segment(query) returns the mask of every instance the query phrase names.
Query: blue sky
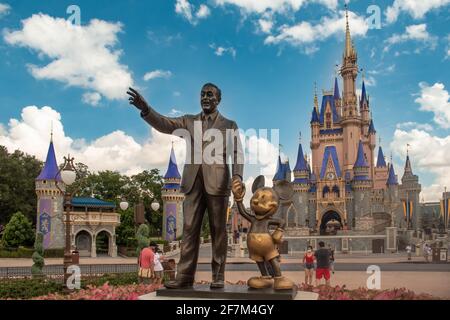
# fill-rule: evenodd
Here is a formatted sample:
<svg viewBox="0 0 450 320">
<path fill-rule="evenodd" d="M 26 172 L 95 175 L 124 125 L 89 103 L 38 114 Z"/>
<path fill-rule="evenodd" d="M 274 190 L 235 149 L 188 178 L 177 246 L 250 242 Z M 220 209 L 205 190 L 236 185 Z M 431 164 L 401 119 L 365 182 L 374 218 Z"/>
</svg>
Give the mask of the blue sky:
<svg viewBox="0 0 450 320">
<path fill-rule="evenodd" d="M 283 151 L 294 166 L 298 143 L 298 132 L 302 130 L 304 147 L 309 151 L 309 124 L 313 100 L 314 81 L 320 89 L 332 90 L 336 63 L 340 64 L 343 50 L 344 30 L 343 18 L 344 2 L 336 0 L 282 0 L 278 1 L 232 0 L 76 1 L 0 1 L 0 56 L 0 143 L 43 157 L 48 143 L 49 119 L 52 119 L 60 155 L 69 150 L 94 169 L 102 169 L 95 164 L 102 163 L 104 167 L 130 173 L 151 167 L 165 168 L 171 139 L 149 132 L 149 128 L 128 104 L 122 89 L 131 84 L 139 88 L 150 103 L 162 114 L 199 113 L 199 91 L 204 82 L 215 82 L 223 91 L 223 100 L 219 110 L 226 116 L 236 120 L 240 128 L 279 128 Z M 358 56 L 358 64 L 364 71 L 376 129 L 386 155 L 393 153 L 397 172 L 401 175 L 407 143 L 411 144 L 413 164 L 426 190 L 426 199 L 432 199 L 450 178 L 450 108 L 448 100 L 450 45 L 449 0 L 416 1 L 390 0 L 376 1 L 381 13 L 381 29 L 368 29 L 365 19 L 370 16 L 366 11 L 371 2 L 349 1 L 350 27 Z M 65 11 L 70 4 L 79 5 L 82 34 L 58 24 L 71 15 Z M 258 168 L 249 167 L 245 177 L 256 176 Z M 264 163 L 266 171 L 272 169 L 275 162 Z M 360 88 L 361 75 L 356 82 Z M 56 61 L 62 63 L 47 67 Z"/>
</svg>

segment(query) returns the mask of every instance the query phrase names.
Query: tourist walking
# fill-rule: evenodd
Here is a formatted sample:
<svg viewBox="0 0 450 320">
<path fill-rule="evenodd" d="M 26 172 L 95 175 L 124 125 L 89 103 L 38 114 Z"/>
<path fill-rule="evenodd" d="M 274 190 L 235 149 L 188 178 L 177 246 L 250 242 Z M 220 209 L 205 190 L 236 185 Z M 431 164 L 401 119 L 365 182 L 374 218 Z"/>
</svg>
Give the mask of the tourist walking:
<svg viewBox="0 0 450 320">
<path fill-rule="evenodd" d="M 164 273 L 164 269 L 162 265 L 162 263 L 165 259 L 162 252 L 158 247 L 159 246 L 155 246 L 154 249 L 154 269 L 155 277 L 153 283 L 158 285 L 162 284 L 163 277 Z"/>
<path fill-rule="evenodd" d="M 304 255 L 303 257 L 303 261 L 305 274 L 305 284 L 310 285 L 312 285 L 312 281 L 314 272 L 314 261 L 315 259 L 313 250 L 312 246 L 308 246 L 307 250 Z"/>
<path fill-rule="evenodd" d="M 153 282 L 152 280 L 154 277 L 154 252 L 151 246 L 149 244 L 149 246 L 142 249 L 138 260 L 139 271 L 138 272 L 139 283 L 142 283 L 149 284 Z"/>
<path fill-rule="evenodd" d="M 325 248 L 325 244 L 322 240 L 319 243 L 319 249 L 315 251 L 314 255 L 317 263 L 316 276 L 316 285 L 317 287 L 320 283 L 321 278 L 325 278 L 325 282 L 328 287 L 330 284 L 330 259 L 331 253 L 329 249 Z"/>
<path fill-rule="evenodd" d="M 411 260 L 411 255 L 412 249 L 411 245 L 407 245 L 406 248 L 407 256 L 408 260 Z"/>
</svg>

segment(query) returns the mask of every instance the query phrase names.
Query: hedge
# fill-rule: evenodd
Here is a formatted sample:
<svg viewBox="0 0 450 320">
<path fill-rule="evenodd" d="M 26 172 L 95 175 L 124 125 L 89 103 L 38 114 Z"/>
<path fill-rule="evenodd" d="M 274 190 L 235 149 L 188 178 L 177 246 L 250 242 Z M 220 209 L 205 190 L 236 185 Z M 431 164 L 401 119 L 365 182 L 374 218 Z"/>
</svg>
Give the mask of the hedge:
<svg viewBox="0 0 450 320">
<path fill-rule="evenodd" d="M 7 248 L 4 247 L 0 248 L 0 258 L 31 258 L 34 252 L 34 249 L 32 248 L 21 247 L 17 248 Z M 64 255 L 64 249 L 46 249 L 44 252 L 44 258 L 62 258 Z"/>
<path fill-rule="evenodd" d="M 0 292 L 0 299 L 29 299 L 35 297 L 42 296 L 54 293 L 63 293 L 63 287 L 62 283 L 57 281 L 43 278 L 22 278 L 20 279 L 9 279 L 7 280 L 1 279 Z M 98 287 L 107 282 L 113 286 L 129 285 L 138 283 L 137 273 L 133 272 L 134 273 L 110 274 L 99 277 L 92 277 L 82 278 L 81 283 L 81 289 L 86 289 L 89 285 Z"/>
</svg>

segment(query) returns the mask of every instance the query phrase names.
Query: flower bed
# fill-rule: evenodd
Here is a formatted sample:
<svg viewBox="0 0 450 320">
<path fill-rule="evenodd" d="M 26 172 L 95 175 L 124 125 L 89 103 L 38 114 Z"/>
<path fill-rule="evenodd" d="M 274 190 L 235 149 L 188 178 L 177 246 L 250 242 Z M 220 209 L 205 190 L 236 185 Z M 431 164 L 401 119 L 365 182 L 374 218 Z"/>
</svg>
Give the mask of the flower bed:
<svg viewBox="0 0 450 320">
<path fill-rule="evenodd" d="M 353 290 L 349 290 L 344 286 L 329 287 L 325 286 L 314 287 L 303 284 L 299 286 L 299 290 L 314 292 L 319 293 L 319 300 L 431 300 L 437 298 L 427 294 L 417 294 L 405 288 L 382 290 L 370 290 L 363 288 Z M 33 299 L 40 300 L 137 300 L 139 296 L 153 292 L 161 286 L 138 284 L 111 286 L 108 282 L 98 287 L 88 285 L 87 289 L 83 289 L 67 295 L 61 293 L 51 294 Z M 245 281 L 238 281 L 235 285 L 245 285 Z M 199 282 L 206 285 L 209 282 Z"/>
</svg>

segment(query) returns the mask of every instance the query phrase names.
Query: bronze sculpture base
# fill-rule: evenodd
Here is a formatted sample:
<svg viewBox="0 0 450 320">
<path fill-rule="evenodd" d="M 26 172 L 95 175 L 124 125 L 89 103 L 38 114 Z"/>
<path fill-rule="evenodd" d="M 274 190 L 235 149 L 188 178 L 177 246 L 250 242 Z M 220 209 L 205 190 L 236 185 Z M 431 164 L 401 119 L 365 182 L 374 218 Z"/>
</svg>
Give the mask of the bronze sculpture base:
<svg viewBox="0 0 450 320">
<path fill-rule="evenodd" d="M 294 300 L 297 294 L 297 287 L 287 290 L 273 290 L 272 288 L 262 289 L 252 289 L 244 285 L 225 285 L 225 287 L 221 289 L 210 289 L 209 284 L 203 284 L 199 285 L 195 285 L 193 288 L 183 289 L 167 289 L 163 288 L 156 291 L 156 296 L 162 298 L 166 297 L 169 298 L 186 298 L 221 299 L 244 300 Z"/>
</svg>

